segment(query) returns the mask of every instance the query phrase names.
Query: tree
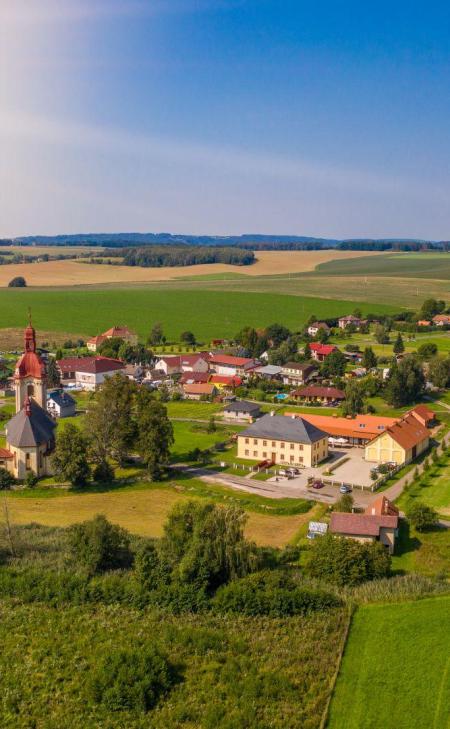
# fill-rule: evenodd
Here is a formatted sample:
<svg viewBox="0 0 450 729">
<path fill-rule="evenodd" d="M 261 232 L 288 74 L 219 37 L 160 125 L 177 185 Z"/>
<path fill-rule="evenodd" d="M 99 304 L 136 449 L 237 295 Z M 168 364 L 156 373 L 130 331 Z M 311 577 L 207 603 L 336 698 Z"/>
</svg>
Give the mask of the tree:
<svg viewBox="0 0 450 729">
<path fill-rule="evenodd" d="M 180 340 L 188 345 L 193 347 L 196 343 L 196 339 L 194 334 L 190 331 L 184 331 L 180 336 Z"/>
<path fill-rule="evenodd" d="M 289 329 L 282 325 L 276 323 L 269 326 L 266 330 L 266 334 L 268 338 L 271 342 L 273 347 L 277 347 L 285 340 L 289 337 L 291 333 Z"/>
<path fill-rule="evenodd" d="M 375 368 L 377 365 L 377 358 L 371 346 L 367 346 L 364 351 L 362 359 L 362 366 L 368 370 Z"/>
<path fill-rule="evenodd" d="M 352 494 L 344 494 L 337 500 L 333 507 L 333 511 L 341 512 L 352 513 L 353 509 L 354 501 Z"/>
<path fill-rule="evenodd" d="M 214 416 L 211 416 L 208 423 L 207 432 L 211 434 L 215 432 L 216 432 L 217 428 Z"/>
<path fill-rule="evenodd" d="M 68 537 L 69 548 L 72 556 L 77 564 L 84 568 L 90 576 L 110 570 L 130 566 L 132 559 L 132 554 L 130 548 L 130 538 L 128 532 L 119 526 L 111 524 L 103 515 L 97 515 L 93 519 L 70 527 Z"/>
<path fill-rule="evenodd" d="M 245 576 L 257 567 L 257 554 L 255 546 L 244 538 L 244 529 L 247 517 L 242 509 L 232 506 L 224 506 L 211 503 L 204 504 L 191 501 L 175 505 L 164 527 L 164 533 L 161 543 L 161 556 L 173 570 L 174 577 L 183 582 L 194 583 L 205 587 L 211 591 L 237 577 Z"/>
<path fill-rule="evenodd" d="M 438 348 L 436 344 L 432 342 L 427 342 L 429 343 L 424 343 L 419 346 L 417 352 L 419 357 L 425 359 L 429 359 L 437 354 Z"/>
<path fill-rule="evenodd" d="M 119 358 L 119 352 L 122 346 L 127 344 L 123 338 L 117 337 L 112 337 L 107 339 L 101 343 L 98 349 L 98 353 L 102 356 L 113 358 Z"/>
<path fill-rule="evenodd" d="M 321 372 L 324 377 L 337 377 L 341 376 L 345 373 L 346 365 L 346 359 L 344 355 L 340 350 L 336 350 L 327 356 L 322 364 Z"/>
<path fill-rule="evenodd" d="M 385 328 L 381 325 L 377 325 L 374 332 L 374 336 L 376 340 L 379 344 L 388 344 L 390 340 L 389 339 L 389 335 Z"/>
<path fill-rule="evenodd" d="M 48 359 L 46 372 L 47 376 L 47 383 L 50 388 L 59 388 L 61 383 L 60 374 L 56 362 L 55 358 L 51 357 Z"/>
<path fill-rule="evenodd" d="M 397 407 L 407 405 L 420 399 L 424 391 L 425 385 L 425 377 L 420 363 L 414 355 L 408 355 L 399 363 L 393 363 L 390 370 L 388 382 L 386 388 L 386 398 L 388 403 Z"/>
<path fill-rule="evenodd" d="M 438 301 L 433 298 L 429 298 L 424 301 L 421 308 L 419 315 L 419 319 L 427 320 L 431 320 L 434 316 L 444 311 L 445 307 L 445 301 Z"/>
<path fill-rule="evenodd" d="M 310 347 L 309 342 L 306 342 L 303 352 L 303 356 L 305 360 L 310 360 L 312 356 Z"/>
<path fill-rule="evenodd" d="M 320 327 L 318 331 L 316 339 L 317 339 L 317 341 L 323 344 L 326 343 L 329 335 L 328 331 L 324 328 Z"/>
<path fill-rule="evenodd" d="M 161 323 L 156 323 L 153 327 L 148 338 L 148 344 L 153 345 L 158 345 L 165 342 L 165 338 L 162 327 Z"/>
<path fill-rule="evenodd" d="M 0 467 L 0 490 L 9 490 L 15 482 L 15 478 L 6 468 Z"/>
<path fill-rule="evenodd" d="M 10 280 L 9 284 L 8 282 L 8 287 L 25 287 L 27 286 L 25 278 L 21 276 L 17 276 Z"/>
<path fill-rule="evenodd" d="M 407 518 L 419 532 L 422 532 L 432 528 L 437 524 L 438 516 L 435 510 L 431 507 L 421 502 L 417 501 L 407 510 Z"/>
<path fill-rule="evenodd" d="M 394 354 L 398 354 L 403 353 L 405 349 L 402 337 L 400 332 L 399 331 L 396 339 L 394 343 L 393 350 Z"/>
<path fill-rule="evenodd" d="M 90 470 L 86 454 L 87 452 L 87 439 L 79 429 L 71 423 L 67 423 L 64 429 L 58 432 L 58 436 L 55 451 L 52 458 L 52 462 L 56 475 L 64 480 L 69 482 L 74 486 L 83 485 L 88 479 L 90 474 Z"/>
<path fill-rule="evenodd" d="M 119 464 L 123 464 L 128 456 L 136 435 L 136 428 L 133 413 L 136 385 L 123 374 L 119 373 L 106 379 L 97 395 L 96 400 L 89 405 L 86 423 L 86 433 L 89 437 L 90 449 L 93 461 L 98 464 L 102 464 L 110 458 L 117 460 Z"/>
<path fill-rule="evenodd" d="M 364 384 L 355 380 L 350 380 L 347 384 L 345 390 L 345 400 L 343 404 L 343 416 L 354 416 L 363 413 L 365 408 L 365 402 L 364 398 L 365 392 Z"/>
<path fill-rule="evenodd" d="M 428 378 L 435 387 L 442 389 L 448 387 L 450 383 L 450 357 L 445 358 L 437 356 L 430 361 L 428 369 Z"/>
<path fill-rule="evenodd" d="M 257 332 L 253 327 L 248 326 L 243 328 L 235 337 L 236 341 L 246 350 L 248 351 L 251 356 L 254 356 L 257 348 L 258 342 L 259 337 Z"/>
<path fill-rule="evenodd" d="M 348 585 L 353 586 L 368 580 L 378 579 L 389 576 L 390 570 L 391 558 L 384 546 L 378 542 L 362 544 L 352 539 L 327 535 L 313 541 L 310 557 L 307 568 L 309 573 L 312 577 L 342 586 Z"/>
<path fill-rule="evenodd" d="M 167 415 L 167 409 L 164 404 L 154 399 L 148 390 L 142 389 L 138 392 L 136 421 L 137 427 L 137 448 L 153 480 L 159 479 L 168 465 L 170 454 L 170 447 L 174 444 L 173 427 Z"/>
</svg>

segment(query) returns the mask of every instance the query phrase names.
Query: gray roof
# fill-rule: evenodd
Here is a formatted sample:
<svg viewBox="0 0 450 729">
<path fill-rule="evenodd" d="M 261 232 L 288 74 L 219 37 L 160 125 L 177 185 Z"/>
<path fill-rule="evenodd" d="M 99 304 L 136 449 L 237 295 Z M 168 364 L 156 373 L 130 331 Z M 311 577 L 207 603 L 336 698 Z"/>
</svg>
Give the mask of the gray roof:
<svg viewBox="0 0 450 729">
<path fill-rule="evenodd" d="M 30 417 L 26 413 L 25 407 L 16 414 L 6 425 L 6 439 L 9 444 L 18 447 L 31 447 L 47 443 L 53 439 L 56 425 L 52 419 L 41 406 L 32 399 L 30 400 L 31 412 Z"/>
<path fill-rule="evenodd" d="M 287 416 L 277 416 L 268 414 L 261 418 L 238 435 L 241 436 L 260 437 L 264 438 L 310 444 L 328 436 L 325 432 L 317 428 L 302 418 L 294 418 Z"/>
<path fill-rule="evenodd" d="M 245 401 L 241 401 L 237 400 L 226 405 L 225 410 L 233 412 L 246 412 L 250 413 L 260 410 L 260 405 L 256 403 Z"/>
<path fill-rule="evenodd" d="M 73 397 L 68 393 L 64 391 L 56 391 L 49 394 L 48 398 L 58 405 L 63 408 L 66 407 L 71 407 L 75 405 L 75 401 Z"/>
<path fill-rule="evenodd" d="M 257 373 L 271 375 L 275 375 L 279 374 L 282 370 L 282 366 L 270 365 L 265 365 L 267 366 L 262 366 L 257 368 L 256 371 Z"/>
</svg>

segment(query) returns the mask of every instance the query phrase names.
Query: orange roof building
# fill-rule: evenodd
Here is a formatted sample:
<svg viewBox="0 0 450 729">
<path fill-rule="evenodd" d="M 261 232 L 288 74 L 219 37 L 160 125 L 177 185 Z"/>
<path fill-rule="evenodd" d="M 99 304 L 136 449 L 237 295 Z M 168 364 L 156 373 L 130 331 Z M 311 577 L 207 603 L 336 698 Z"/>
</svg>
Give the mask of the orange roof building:
<svg viewBox="0 0 450 729">
<path fill-rule="evenodd" d="M 336 437 L 341 437 L 356 445 L 364 445 L 398 421 L 396 418 L 372 415 L 358 415 L 352 418 L 334 416 L 318 415 L 302 413 L 301 418 L 307 421 L 316 427 L 326 432 L 329 436 Z M 293 416 L 300 417 L 300 414 L 286 411 L 285 416 Z"/>
<path fill-rule="evenodd" d="M 429 430 L 409 412 L 405 417 L 395 423 L 367 444 L 365 451 L 365 460 L 378 463 L 392 462 L 400 466 L 411 462 L 429 447 L 430 437 Z"/>
</svg>

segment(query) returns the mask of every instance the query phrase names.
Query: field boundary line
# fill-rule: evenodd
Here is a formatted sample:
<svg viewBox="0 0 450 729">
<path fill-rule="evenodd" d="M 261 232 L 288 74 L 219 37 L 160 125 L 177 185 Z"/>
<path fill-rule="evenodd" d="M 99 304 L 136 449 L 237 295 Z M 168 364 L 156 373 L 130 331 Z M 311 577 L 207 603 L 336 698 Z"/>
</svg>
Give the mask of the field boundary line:
<svg viewBox="0 0 450 729">
<path fill-rule="evenodd" d="M 331 680 L 329 695 L 324 709 L 319 727 L 319 729 L 326 729 L 329 716 L 329 711 L 341 665 L 347 642 L 353 618 L 356 608 L 356 607 L 353 603 L 348 610 L 347 623 L 338 654 L 336 663 L 336 667 Z"/>
</svg>

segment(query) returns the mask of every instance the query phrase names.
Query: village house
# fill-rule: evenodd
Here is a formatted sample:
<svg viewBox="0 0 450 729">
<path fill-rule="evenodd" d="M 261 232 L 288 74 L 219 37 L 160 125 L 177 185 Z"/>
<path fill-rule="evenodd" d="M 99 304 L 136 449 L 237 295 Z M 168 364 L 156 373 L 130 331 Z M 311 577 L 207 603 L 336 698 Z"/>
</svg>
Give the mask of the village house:
<svg viewBox="0 0 450 729">
<path fill-rule="evenodd" d="M 100 356 L 79 357 L 71 357 L 58 360 L 57 363 L 63 385 L 73 385 L 85 390 L 95 390 L 99 388 L 107 378 L 119 373 L 125 374 L 125 364 L 120 360 Z"/>
<path fill-rule="evenodd" d="M 267 365 L 257 367 L 252 371 L 252 375 L 256 377 L 270 381 L 275 380 L 281 379 L 282 370 L 282 366 L 272 365 L 269 364 Z"/>
<path fill-rule="evenodd" d="M 324 344 L 312 342 L 309 346 L 311 353 L 312 358 L 317 361 L 322 362 L 332 353 L 338 351 L 338 348 L 334 345 Z"/>
<path fill-rule="evenodd" d="M 238 376 L 227 376 L 223 375 L 211 374 L 209 377 L 209 382 L 213 383 L 216 386 L 220 393 L 224 392 L 228 393 L 232 393 L 238 387 L 242 386 L 242 378 Z"/>
<path fill-rule="evenodd" d="M 378 463 L 393 462 L 400 466 L 408 464 L 412 461 L 429 447 L 430 437 L 428 429 L 412 414 L 408 413 L 405 417 L 390 426 L 366 445 L 365 452 L 365 461 Z"/>
<path fill-rule="evenodd" d="M 57 418 L 73 417 L 76 413 L 76 403 L 73 397 L 68 393 L 63 390 L 56 390 L 48 393 L 47 404 L 47 411 L 52 417 Z"/>
<path fill-rule="evenodd" d="M 228 403 L 223 410 L 223 418 L 230 421 L 245 422 L 252 422 L 260 416 L 261 412 L 258 404 L 246 401 L 236 400 L 235 401 Z"/>
<path fill-rule="evenodd" d="M 219 375 L 232 376 L 238 376 L 243 377 L 248 375 L 256 368 L 260 366 L 260 362 L 255 359 L 215 353 L 216 354 L 211 355 L 209 363 L 212 371 Z"/>
<path fill-rule="evenodd" d="M 145 369 L 139 364 L 129 363 L 124 365 L 124 374 L 132 381 L 136 382 L 140 382 L 143 378 L 145 374 Z"/>
<path fill-rule="evenodd" d="M 316 465 L 328 457 L 328 439 L 326 433 L 313 426 L 302 418 L 290 418 L 268 414 L 259 419 L 244 431 L 238 434 L 238 458 L 262 461 L 266 460 L 278 465 L 287 465 L 311 467 Z"/>
<path fill-rule="evenodd" d="M 331 404 L 338 403 L 345 400 L 345 393 L 337 388 L 313 385 L 309 385 L 300 389 L 290 393 L 290 397 L 294 399 L 298 399 L 308 403 Z"/>
<path fill-rule="evenodd" d="M 416 418 L 423 426 L 427 428 L 431 428 L 436 418 L 435 413 L 431 410 L 424 404 L 419 404 L 412 409 L 409 414 Z"/>
<path fill-rule="evenodd" d="M 349 445 L 364 446 L 375 437 L 397 422 L 398 419 L 389 417 L 372 415 L 357 415 L 354 417 L 341 417 L 333 415 L 319 415 L 306 413 L 302 413 L 301 418 L 306 420 L 317 428 L 324 431 L 332 438 L 343 438 Z M 296 413 L 288 412 L 284 415 L 288 417 L 296 416 Z"/>
<path fill-rule="evenodd" d="M 395 540 L 398 535 L 398 528 L 399 516 L 392 514 L 374 514 L 365 512 L 364 514 L 337 512 L 332 512 L 330 522 L 329 532 L 334 535 L 353 539 L 361 543 L 378 541 L 386 547 L 391 555 L 395 548 Z"/>
<path fill-rule="evenodd" d="M 362 320 L 358 317 L 351 315 L 347 315 L 349 316 L 342 317 L 338 319 L 338 325 L 340 329 L 345 329 L 352 324 L 356 329 L 360 327 Z"/>
<path fill-rule="evenodd" d="M 191 384 L 187 383 L 182 386 L 184 395 L 186 399 L 195 400 L 210 399 L 214 398 L 217 394 L 217 390 L 213 383 L 193 383 Z"/>
<path fill-rule="evenodd" d="M 211 377 L 209 372 L 186 372 L 181 375 L 179 382 L 180 385 L 191 384 L 197 383 L 198 384 L 204 384 L 209 382 Z"/>
<path fill-rule="evenodd" d="M 319 374 L 316 366 L 310 363 L 305 363 L 287 362 L 282 368 L 283 383 L 289 385 L 302 385 L 306 383 L 311 379 Z"/>
<path fill-rule="evenodd" d="M 327 336 L 330 332 L 330 328 L 326 322 L 315 322 L 311 324 L 308 327 L 307 331 L 309 335 L 313 337 L 317 336 L 320 330 L 326 331 Z"/>
<path fill-rule="evenodd" d="M 443 314 L 439 314 L 433 317 L 432 321 L 435 326 L 444 327 L 449 327 L 450 325 L 450 315 Z"/>
<path fill-rule="evenodd" d="M 209 369 L 208 359 L 210 355 L 196 354 L 192 354 L 190 355 L 183 355 L 165 356 L 158 358 L 155 364 L 155 369 L 163 372 L 166 376 L 177 375 L 183 373 L 188 373 L 201 372 L 206 373 Z"/>
<path fill-rule="evenodd" d="M 127 328 L 126 326 L 120 327 L 116 326 L 109 329 L 101 335 L 98 335 L 89 339 L 86 344 L 89 351 L 96 352 L 102 343 L 109 339 L 116 338 L 122 339 L 132 346 L 136 346 L 138 342 L 138 335 Z"/>
<path fill-rule="evenodd" d="M 427 327 L 431 326 L 432 322 L 428 320 L 420 320 L 417 322 L 417 326 L 420 327 Z"/>
</svg>

